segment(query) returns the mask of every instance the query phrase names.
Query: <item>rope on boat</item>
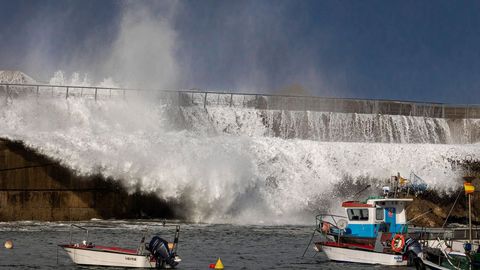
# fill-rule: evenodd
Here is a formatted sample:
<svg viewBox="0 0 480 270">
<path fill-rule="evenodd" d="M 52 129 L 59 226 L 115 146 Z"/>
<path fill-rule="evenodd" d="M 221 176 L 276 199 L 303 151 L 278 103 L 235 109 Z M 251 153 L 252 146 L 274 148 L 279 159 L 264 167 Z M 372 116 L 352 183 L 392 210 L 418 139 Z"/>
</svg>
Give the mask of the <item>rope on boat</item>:
<svg viewBox="0 0 480 270">
<path fill-rule="evenodd" d="M 416 216 L 408 221 L 406 225 L 423 216 L 433 211 L 434 210 L 430 208 L 430 209 L 421 214 Z M 404 228 L 403 227 L 402 225 L 402 232 Z"/>
<path fill-rule="evenodd" d="M 317 230 L 318 229 L 314 229 L 313 233 L 307 246 L 302 255 L 302 259 L 303 258 L 311 244 L 312 241 Z"/>
<path fill-rule="evenodd" d="M 459 198 L 463 191 L 463 190 L 460 189 L 459 191 L 456 199 L 447 216 L 442 226 L 442 228 L 444 228 L 447 222 L 449 217 L 453 210 Z"/>
<path fill-rule="evenodd" d="M 443 229 L 446 225 L 449 218 L 453 210 L 457 203 L 460 196 L 463 192 L 463 190 L 459 190 L 458 194 L 454 203 L 450 209 L 450 210 L 441 228 Z M 439 240 L 439 237 L 442 233 L 442 232 L 438 232 L 436 236 Z M 443 234 L 443 238 L 445 238 L 445 232 L 443 232 L 444 235 Z M 440 243 L 440 240 L 439 241 Z"/>
</svg>

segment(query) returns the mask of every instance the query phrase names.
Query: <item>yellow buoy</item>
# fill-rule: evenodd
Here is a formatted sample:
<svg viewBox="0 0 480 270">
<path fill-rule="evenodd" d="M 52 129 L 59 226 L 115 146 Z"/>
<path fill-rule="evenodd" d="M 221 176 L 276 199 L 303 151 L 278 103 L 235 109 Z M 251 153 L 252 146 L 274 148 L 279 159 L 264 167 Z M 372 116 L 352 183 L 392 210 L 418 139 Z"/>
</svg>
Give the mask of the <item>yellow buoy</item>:
<svg viewBox="0 0 480 270">
<path fill-rule="evenodd" d="M 214 270 L 215 269 L 224 269 L 224 266 L 220 258 L 218 258 L 217 262 L 216 262 Z"/>
<path fill-rule="evenodd" d="M 8 249 L 12 249 L 13 247 L 13 241 L 9 240 L 7 240 L 4 245 L 5 248 Z"/>
</svg>

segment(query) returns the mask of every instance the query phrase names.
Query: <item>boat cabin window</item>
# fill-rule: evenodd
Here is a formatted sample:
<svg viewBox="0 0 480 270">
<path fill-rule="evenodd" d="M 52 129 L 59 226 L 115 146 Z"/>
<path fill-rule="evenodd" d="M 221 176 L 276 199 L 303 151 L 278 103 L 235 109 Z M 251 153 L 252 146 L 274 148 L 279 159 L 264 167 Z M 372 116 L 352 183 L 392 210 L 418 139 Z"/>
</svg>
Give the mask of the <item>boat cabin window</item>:
<svg viewBox="0 0 480 270">
<path fill-rule="evenodd" d="M 379 220 L 383 221 L 384 219 L 384 209 L 382 208 L 376 208 L 376 220 L 381 221 Z"/>
<path fill-rule="evenodd" d="M 364 221 L 369 219 L 368 210 L 369 209 L 348 209 L 347 212 L 349 220 L 356 221 L 356 220 L 360 220 Z"/>
</svg>

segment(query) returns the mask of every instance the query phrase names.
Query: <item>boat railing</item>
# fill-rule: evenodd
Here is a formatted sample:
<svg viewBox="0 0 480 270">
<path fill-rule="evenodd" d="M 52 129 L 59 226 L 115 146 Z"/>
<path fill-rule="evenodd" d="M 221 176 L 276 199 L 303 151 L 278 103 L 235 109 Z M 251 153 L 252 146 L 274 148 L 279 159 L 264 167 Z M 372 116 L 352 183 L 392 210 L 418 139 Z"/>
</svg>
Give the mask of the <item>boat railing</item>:
<svg viewBox="0 0 480 270">
<path fill-rule="evenodd" d="M 455 265 L 454 261 L 451 255 L 451 254 L 455 252 L 450 251 L 452 250 L 448 251 L 448 248 L 440 248 L 441 251 L 443 255 L 451 266 L 456 270 L 459 270 L 466 269 L 461 267 L 461 261 L 457 261 L 457 264 Z M 471 258 L 468 256 L 464 256 L 468 261 L 468 265 L 471 265 Z M 440 241 L 440 239 L 437 240 Z"/>
<path fill-rule="evenodd" d="M 336 215 L 327 213 L 323 213 L 316 216 L 316 228 L 321 230 L 320 225 L 321 227 L 323 222 L 327 222 L 333 225 L 338 228 L 339 226 L 338 222 L 340 219 L 344 219 L 347 220 L 347 218 L 346 216 Z"/>
<path fill-rule="evenodd" d="M 423 242 L 425 246 L 429 246 L 429 241 L 436 241 L 444 243 L 452 247 L 454 243 L 464 243 L 467 238 L 468 240 L 468 228 L 438 228 L 416 227 L 409 227 L 408 232 L 411 237 Z M 472 245 L 476 248 L 480 242 L 479 238 L 480 234 L 480 227 L 475 226 L 473 230 L 473 241 Z"/>
</svg>

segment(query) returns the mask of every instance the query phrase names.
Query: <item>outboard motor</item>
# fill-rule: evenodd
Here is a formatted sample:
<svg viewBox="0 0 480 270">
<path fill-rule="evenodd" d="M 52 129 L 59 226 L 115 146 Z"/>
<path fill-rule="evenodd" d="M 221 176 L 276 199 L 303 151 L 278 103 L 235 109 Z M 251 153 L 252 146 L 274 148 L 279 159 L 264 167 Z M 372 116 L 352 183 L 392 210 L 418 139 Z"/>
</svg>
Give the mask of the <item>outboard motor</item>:
<svg viewBox="0 0 480 270">
<path fill-rule="evenodd" d="M 146 248 L 153 256 L 156 260 L 156 268 L 158 268 L 162 267 L 163 262 L 167 263 L 168 264 L 173 267 L 174 267 L 179 264 L 174 259 L 174 254 L 169 250 L 168 246 L 168 242 L 158 236 L 154 236 L 148 244 L 146 244 Z"/>
<path fill-rule="evenodd" d="M 421 252 L 422 252 L 422 248 L 420 243 L 416 240 L 412 238 L 407 238 L 405 246 L 406 246 L 406 250 L 409 251 L 413 252 L 416 256 L 417 255 Z"/>
<path fill-rule="evenodd" d="M 405 253 L 408 257 L 408 265 L 411 266 L 415 265 L 416 266 L 418 262 L 416 261 L 420 260 L 420 258 L 422 251 L 422 247 L 420 243 L 416 240 L 412 238 L 408 238 L 405 243 Z"/>
</svg>

